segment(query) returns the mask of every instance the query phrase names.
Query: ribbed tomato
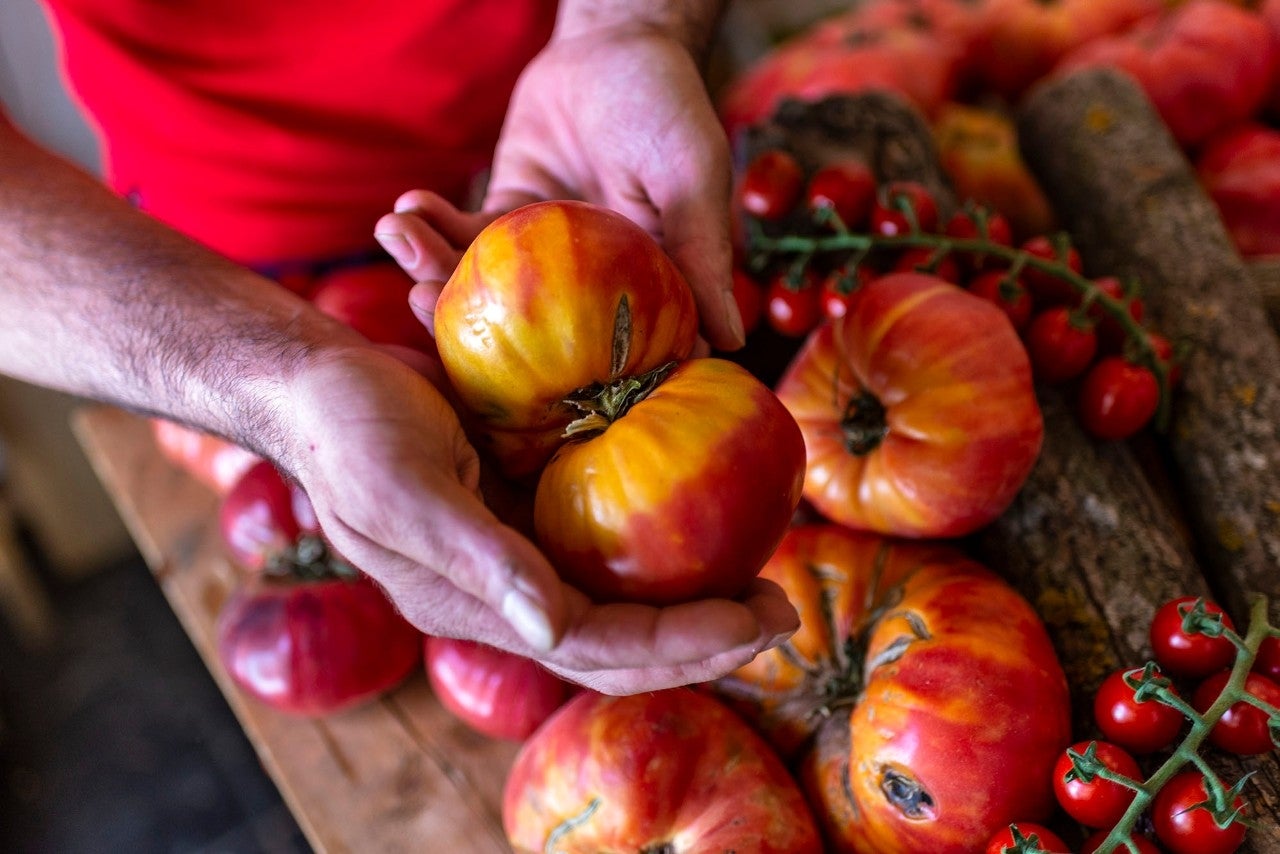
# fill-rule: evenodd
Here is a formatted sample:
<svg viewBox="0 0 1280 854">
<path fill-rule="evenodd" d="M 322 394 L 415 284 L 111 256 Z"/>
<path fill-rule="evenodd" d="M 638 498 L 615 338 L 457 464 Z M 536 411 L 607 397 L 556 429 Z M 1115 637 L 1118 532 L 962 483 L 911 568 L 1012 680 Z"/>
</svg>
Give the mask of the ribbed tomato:
<svg viewBox="0 0 1280 854">
<path fill-rule="evenodd" d="M 769 388 L 735 363 L 710 358 L 689 360 L 654 378 L 654 386 L 610 416 L 606 403 L 589 405 L 591 416 L 582 420 L 582 429 L 561 448 L 542 473 L 535 496 L 534 521 L 537 540 L 566 579 L 600 601 L 625 600 L 664 604 L 702 597 L 736 596 L 762 567 L 786 531 L 800 498 L 804 469 L 804 442 L 794 420 Z"/>
<path fill-rule="evenodd" d="M 784 755 L 796 757 L 809 800 L 833 850 L 885 854 L 973 852 L 1010 821 L 1042 821 L 1054 808 L 1049 770 L 1070 739 L 1068 685 L 1048 636 L 1035 611 L 1015 590 L 989 570 L 946 545 L 899 542 L 821 522 L 791 529 L 760 575 L 780 583 L 801 614 L 801 629 L 788 641 L 714 684 L 715 689 L 751 720 Z"/>
<path fill-rule="evenodd" d="M 245 472 L 261 459 L 254 453 L 227 440 L 166 419 L 150 418 L 149 424 L 157 446 L 166 459 L 183 469 L 201 483 L 220 495 L 225 495 L 238 481 Z"/>
<path fill-rule="evenodd" d="M 813 819 L 797 786 L 777 756 L 744 722 L 715 699 L 685 687 L 626 697 L 583 693 L 566 703 L 523 746 L 508 776 L 504 793 L 503 822 L 510 843 L 518 854 L 553 851 L 559 854 L 598 854 L 602 852 L 648 852 L 668 854 L 733 851 L 760 854 L 819 854 L 821 847 Z"/>
<path fill-rule="evenodd" d="M 583 202 L 555 201 L 530 204 L 496 219 L 472 242 L 442 292 L 435 308 L 435 334 L 443 366 L 460 398 L 479 424 L 479 443 L 493 451 L 506 474 L 518 477 L 536 472 L 560 444 L 562 431 L 578 414 L 564 401 L 579 390 L 622 382 L 689 355 L 696 340 L 697 316 L 691 290 L 675 266 L 648 232 L 616 212 Z"/>
<path fill-rule="evenodd" d="M 1043 424 L 1026 352 L 1006 315 L 993 304 L 931 275 L 904 272 L 879 278 L 858 291 L 844 317 L 815 331 L 792 361 L 779 384 L 777 394 L 796 419 L 806 440 L 807 466 L 804 495 L 826 518 L 852 527 L 887 534 L 918 537 L 949 537 L 967 534 L 996 518 L 1010 503 L 1030 472 L 1041 447 Z"/>
</svg>

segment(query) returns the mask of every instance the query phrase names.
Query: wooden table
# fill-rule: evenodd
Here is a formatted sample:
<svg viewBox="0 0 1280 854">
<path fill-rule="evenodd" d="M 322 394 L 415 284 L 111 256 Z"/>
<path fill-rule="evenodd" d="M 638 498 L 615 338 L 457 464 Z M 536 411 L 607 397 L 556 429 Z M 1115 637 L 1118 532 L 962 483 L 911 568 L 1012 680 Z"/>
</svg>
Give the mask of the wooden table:
<svg viewBox="0 0 1280 854">
<path fill-rule="evenodd" d="M 454 854 L 509 852 L 501 826 L 501 789 L 517 746 L 481 737 L 459 722 L 436 701 L 421 671 L 379 701 L 315 721 L 284 715 L 242 694 L 229 678 L 216 656 L 214 627 L 217 613 L 234 586 L 236 574 L 224 555 L 216 526 L 217 496 L 160 456 L 145 419 L 117 409 L 97 406 L 76 411 L 72 424 L 89 458 L 165 594 L 313 847 L 320 852 L 448 851 Z"/>
</svg>

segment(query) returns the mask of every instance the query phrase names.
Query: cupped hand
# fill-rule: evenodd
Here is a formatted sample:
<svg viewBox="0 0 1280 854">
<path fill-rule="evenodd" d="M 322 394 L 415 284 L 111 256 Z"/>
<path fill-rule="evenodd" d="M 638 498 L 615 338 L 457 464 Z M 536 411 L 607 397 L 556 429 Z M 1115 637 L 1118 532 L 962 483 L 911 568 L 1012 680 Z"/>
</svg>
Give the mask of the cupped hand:
<svg viewBox="0 0 1280 854">
<path fill-rule="evenodd" d="M 798 616 L 778 586 L 758 580 L 740 600 L 708 600 L 664 608 L 625 604 L 596 605 L 561 580 L 533 543 L 494 516 L 479 496 L 480 462 L 444 397 L 414 370 L 375 348 L 354 346 L 320 350 L 289 382 L 287 393 L 294 434 L 301 437 L 279 461 L 306 489 L 323 529 L 337 551 L 378 581 L 409 620 L 426 633 L 477 640 L 535 658 L 566 679 L 609 694 L 635 693 L 715 678 L 743 664 L 796 629 Z"/>
</svg>

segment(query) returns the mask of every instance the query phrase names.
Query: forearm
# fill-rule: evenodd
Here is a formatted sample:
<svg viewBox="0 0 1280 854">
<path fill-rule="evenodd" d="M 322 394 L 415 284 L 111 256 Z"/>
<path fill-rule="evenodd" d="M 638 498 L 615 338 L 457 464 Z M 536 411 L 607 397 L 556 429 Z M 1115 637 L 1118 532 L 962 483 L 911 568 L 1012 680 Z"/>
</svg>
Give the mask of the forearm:
<svg viewBox="0 0 1280 854">
<path fill-rule="evenodd" d="M 291 375 L 315 348 L 358 337 L 310 308 L 301 299 L 186 239 L 118 199 L 89 176 L 35 146 L 0 119 L 0 299 L 0 372 L 77 395 L 181 420 L 221 434 L 269 455 L 281 453 L 284 390 Z"/>
<path fill-rule="evenodd" d="M 686 46 L 694 57 L 701 60 L 713 36 L 726 2 L 722 0 L 562 0 L 556 26 L 556 37 L 571 38 L 605 28 L 638 26 L 656 29 L 667 33 Z"/>
</svg>

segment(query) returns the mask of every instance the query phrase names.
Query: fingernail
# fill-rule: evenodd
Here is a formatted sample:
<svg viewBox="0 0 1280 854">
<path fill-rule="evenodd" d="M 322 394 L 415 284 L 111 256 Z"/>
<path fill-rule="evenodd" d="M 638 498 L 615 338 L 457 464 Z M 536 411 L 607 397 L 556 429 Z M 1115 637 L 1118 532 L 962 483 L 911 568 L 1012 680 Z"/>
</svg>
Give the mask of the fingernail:
<svg viewBox="0 0 1280 854">
<path fill-rule="evenodd" d="M 415 265 L 417 260 L 417 253 L 412 244 L 402 235 L 398 233 L 377 233 L 375 238 L 388 254 L 404 267 L 411 267 Z"/>
<path fill-rule="evenodd" d="M 540 651 L 549 651 L 555 647 L 555 639 L 551 624 L 545 612 L 526 594 L 519 590 L 511 589 L 504 595 L 502 603 L 502 615 L 524 641 Z"/>
<path fill-rule="evenodd" d="M 741 314 L 731 291 L 724 291 L 722 295 L 724 300 L 725 308 L 731 331 L 737 344 L 741 346 L 745 344 L 746 338 Z"/>
</svg>

